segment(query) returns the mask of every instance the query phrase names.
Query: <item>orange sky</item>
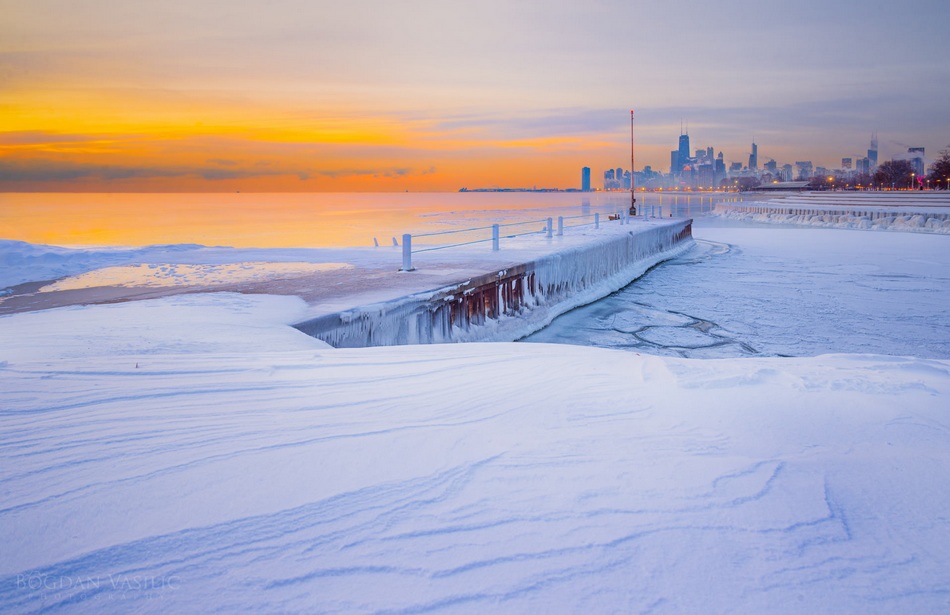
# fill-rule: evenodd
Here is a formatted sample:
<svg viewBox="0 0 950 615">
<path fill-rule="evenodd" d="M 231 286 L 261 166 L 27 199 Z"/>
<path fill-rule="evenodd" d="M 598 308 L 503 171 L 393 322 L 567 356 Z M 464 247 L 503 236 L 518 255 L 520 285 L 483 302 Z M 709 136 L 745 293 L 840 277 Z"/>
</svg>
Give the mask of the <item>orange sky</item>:
<svg viewBox="0 0 950 615">
<path fill-rule="evenodd" d="M 950 77 L 944 62 L 949 40 L 935 19 L 912 25 L 896 18 L 904 9 L 889 7 L 870 14 L 855 0 L 830 6 L 815 0 L 825 19 L 811 20 L 804 4 L 780 22 L 766 16 L 754 0 L 737 0 L 727 7 L 679 0 L 654 4 L 553 0 L 543 3 L 354 0 L 353 4 L 321 0 L 129 2 L 125 0 L 0 0 L 0 191 L 455 191 L 462 187 L 579 187 L 581 166 L 592 167 L 595 186 L 604 168 L 629 167 L 629 108 L 637 108 L 637 167 L 666 171 L 684 119 L 688 122 L 693 147 L 723 150 L 727 161 L 746 161 L 753 137 L 759 143 L 760 161 L 773 157 L 782 163 L 805 159 L 834 168 L 843 156 L 863 156 L 871 131 L 882 133 L 882 159 L 911 145 L 927 147 L 930 158 L 950 140 L 945 104 Z M 893 44 L 913 44 L 915 61 L 859 53 L 886 35 Z M 944 0 L 914 0 L 938 12 L 948 13 Z M 805 42 L 798 34 L 806 24 L 813 35 Z"/>
<path fill-rule="evenodd" d="M 6 189 L 27 191 L 56 189 L 60 185 L 69 190 L 90 191 L 325 191 L 456 190 L 461 187 L 512 186 L 578 187 L 581 164 L 595 157 L 598 148 L 612 166 L 618 135 L 494 135 L 481 128 L 439 126 L 439 121 L 407 118 L 405 113 L 387 113 L 382 109 L 351 110 L 339 109 L 302 110 L 294 100 L 257 104 L 224 103 L 193 96 L 185 101 L 153 100 L 149 95 L 135 92 L 64 92 L 60 94 L 22 92 L 0 120 L 0 154 L 7 166 Z M 11 179 L 9 172 L 21 174 Z"/>
</svg>

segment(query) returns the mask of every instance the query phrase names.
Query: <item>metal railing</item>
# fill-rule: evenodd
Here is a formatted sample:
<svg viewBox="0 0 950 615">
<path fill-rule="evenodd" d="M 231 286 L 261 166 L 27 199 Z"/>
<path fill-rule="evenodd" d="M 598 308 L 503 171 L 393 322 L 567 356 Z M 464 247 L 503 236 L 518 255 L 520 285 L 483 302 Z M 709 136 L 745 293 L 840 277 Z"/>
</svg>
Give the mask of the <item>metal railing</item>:
<svg viewBox="0 0 950 615">
<path fill-rule="evenodd" d="M 558 216 L 555 228 L 553 217 L 526 221 L 450 230 L 415 234 L 404 234 L 402 238 L 402 271 L 413 271 L 412 254 L 446 249 L 482 243 L 492 242 L 492 251 L 500 251 L 500 240 L 544 233 L 546 237 L 563 236 L 565 228 L 574 228 L 592 226 L 597 230 L 600 226 L 600 212 L 571 216 Z M 490 230 L 491 237 L 458 242 L 413 248 L 413 239 L 454 235 Z M 543 222 L 544 228 L 534 230 L 502 234 L 502 230 L 520 226 L 535 225 Z M 609 216 L 613 220 L 618 220 L 623 224 L 629 223 L 629 216 L 622 210 Z M 584 219 L 593 218 L 593 221 L 580 224 L 565 224 L 565 221 Z"/>
</svg>

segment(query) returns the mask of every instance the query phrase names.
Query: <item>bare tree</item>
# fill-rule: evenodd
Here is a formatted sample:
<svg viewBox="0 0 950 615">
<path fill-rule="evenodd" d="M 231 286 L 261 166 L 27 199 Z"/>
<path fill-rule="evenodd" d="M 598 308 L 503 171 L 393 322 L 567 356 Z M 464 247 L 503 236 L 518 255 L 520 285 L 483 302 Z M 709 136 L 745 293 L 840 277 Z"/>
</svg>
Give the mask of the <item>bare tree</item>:
<svg viewBox="0 0 950 615">
<path fill-rule="evenodd" d="M 878 167 L 874 174 L 874 182 L 881 188 L 901 189 L 912 188 L 914 169 L 911 163 L 906 160 L 891 160 L 883 163 Z"/>
<path fill-rule="evenodd" d="M 950 146 L 946 149 L 942 150 L 939 157 L 932 163 L 928 177 L 932 185 L 936 188 L 941 188 L 946 190 L 950 189 Z"/>
</svg>

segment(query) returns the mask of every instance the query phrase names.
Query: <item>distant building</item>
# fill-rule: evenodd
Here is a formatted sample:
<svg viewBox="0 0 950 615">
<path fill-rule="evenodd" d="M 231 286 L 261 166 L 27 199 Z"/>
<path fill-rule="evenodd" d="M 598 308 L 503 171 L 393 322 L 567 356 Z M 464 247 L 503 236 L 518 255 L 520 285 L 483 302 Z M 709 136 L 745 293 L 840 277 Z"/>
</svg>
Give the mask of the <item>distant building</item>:
<svg viewBox="0 0 950 615">
<path fill-rule="evenodd" d="M 749 158 L 748 168 L 753 171 L 758 169 L 758 160 L 757 145 L 753 140 L 752 145 L 752 151 Z"/>
<path fill-rule="evenodd" d="M 873 172 L 878 166 L 878 143 L 877 134 L 873 133 L 871 138 L 870 149 L 868 149 L 867 156 L 869 163 L 869 172 Z"/>
<path fill-rule="evenodd" d="M 846 158 L 842 158 L 841 163 L 841 168 L 844 170 L 851 170 L 852 168 L 852 158 L 848 157 Z"/>
<path fill-rule="evenodd" d="M 814 176 L 813 169 L 813 165 L 811 161 L 796 161 L 795 165 L 798 170 L 798 175 L 797 179 L 803 180 L 807 180 Z"/>
<path fill-rule="evenodd" d="M 631 183 L 631 173 L 619 167 L 615 169 L 609 169 L 604 172 L 604 190 L 613 190 L 630 189 Z"/>
<path fill-rule="evenodd" d="M 581 190 L 586 192 L 591 191 L 591 169 L 588 167 L 582 167 L 582 175 Z"/>
<path fill-rule="evenodd" d="M 913 147 L 908 149 L 908 153 L 910 156 L 909 160 L 914 169 L 915 174 L 919 177 L 921 177 L 925 174 L 924 169 L 925 161 L 924 163 L 925 148 L 921 147 Z"/>
<path fill-rule="evenodd" d="M 689 137 L 688 132 L 680 135 L 679 142 L 677 168 L 676 172 L 677 174 L 681 173 L 684 167 L 689 164 L 690 155 L 689 142 Z"/>
</svg>

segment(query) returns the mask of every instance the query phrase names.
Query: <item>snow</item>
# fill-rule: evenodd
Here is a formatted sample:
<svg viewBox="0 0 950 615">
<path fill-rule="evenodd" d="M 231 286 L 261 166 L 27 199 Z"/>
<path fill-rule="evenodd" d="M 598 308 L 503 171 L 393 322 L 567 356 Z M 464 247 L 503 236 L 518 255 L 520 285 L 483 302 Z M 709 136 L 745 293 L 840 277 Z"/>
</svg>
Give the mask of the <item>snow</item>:
<svg viewBox="0 0 950 615">
<path fill-rule="evenodd" d="M 739 227 L 700 217 L 692 227 L 697 246 L 606 299 L 560 316 L 548 327 L 529 337 L 527 341 L 581 344 L 693 358 L 723 358 L 757 356 L 810 356 L 837 352 L 909 355 L 926 358 L 950 358 L 950 321 L 945 317 L 950 295 L 950 238 L 940 235 L 777 227 Z"/>
<path fill-rule="evenodd" d="M 379 303 L 358 306 L 300 323 L 297 328 L 336 347 L 352 347 L 423 343 L 490 341 L 512 341 L 538 331 L 560 314 L 603 297 L 627 285 L 656 264 L 680 255 L 694 245 L 688 233 L 689 220 L 665 221 L 647 221 L 634 227 L 616 224 L 611 229 L 589 230 L 573 236 L 585 241 L 536 255 L 524 249 L 517 251 L 524 259 L 512 272 L 507 268 L 448 286 Z M 493 305 L 485 309 L 484 300 L 472 299 L 479 292 Z M 505 287 L 522 299 L 505 298 Z"/>
<path fill-rule="evenodd" d="M 943 612 L 950 604 L 950 453 L 950 358 L 864 353 L 704 360 L 571 345 L 482 343 L 335 349 L 289 326 L 311 315 L 312 306 L 298 297 L 213 292 L 103 305 L 75 306 L 0 316 L 0 612 L 419 612 L 882 613 Z M 804 230 L 703 229 L 704 234 L 756 257 L 767 247 L 792 256 Z M 851 239 L 883 234 L 812 230 L 806 244 L 813 257 L 863 283 L 875 280 L 865 264 L 835 261 Z M 948 293 L 942 262 L 908 246 L 902 260 L 920 297 Z M 655 318 L 659 336 L 693 316 L 654 303 L 628 314 L 619 327 L 634 331 L 641 318 Z M 797 291 L 773 272 L 761 287 L 773 309 Z M 252 262 L 320 262 L 277 250 L 273 260 L 245 253 Z M 70 251 L 68 260 L 106 261 L 105 250 L 90 257 Z M 32 246 L 9 248 L 25 267 Z M 945 236 L 903 235 L 910 240 L 943 241 Z M 325 262 L 354 264 L 354 258 L 327 258 Z M 30 276 L 3 268 L 11 280 Z"/>
<path fill-rule="evenodd" d="M 819 192 L 793 195 L 761 202 L 717 203 L 714 214 L 733 221 L 831 228 L 950 234 L 950 195 L 942 192 L 915 193 L 911 192 Z"/>
<path fill-rule="evenodd" d="M 30 282 L 46 281 L 97 272 L 96 276 L 70 281 L 70 287 L 87 287 L 107 283 L 130 284 L 208 284 L 207 275 L 219 271 L 221 267 L 254 264 L 258 273 L 265 273 L 267 268 L 276 269 L 278 264 L 291 264 L 302 270 L 306 264 L 324 268 L 341 261 L 353 265 L 372 265 L 392 259 L 393 251 L 361 249 L 309 249 L 305 248 L 267 249 L 216 247 L 184 244 L 137 247 L 97 247 L 75 248 L 33 244 L 17 241 L 0 239 L 0 287 L 8 287 Z M 115 276 L 115 280 L 106 280 L 103 276 Z M 229 274 L 229 282 L 233 280 L 233 269 Z"/>
</svg>

